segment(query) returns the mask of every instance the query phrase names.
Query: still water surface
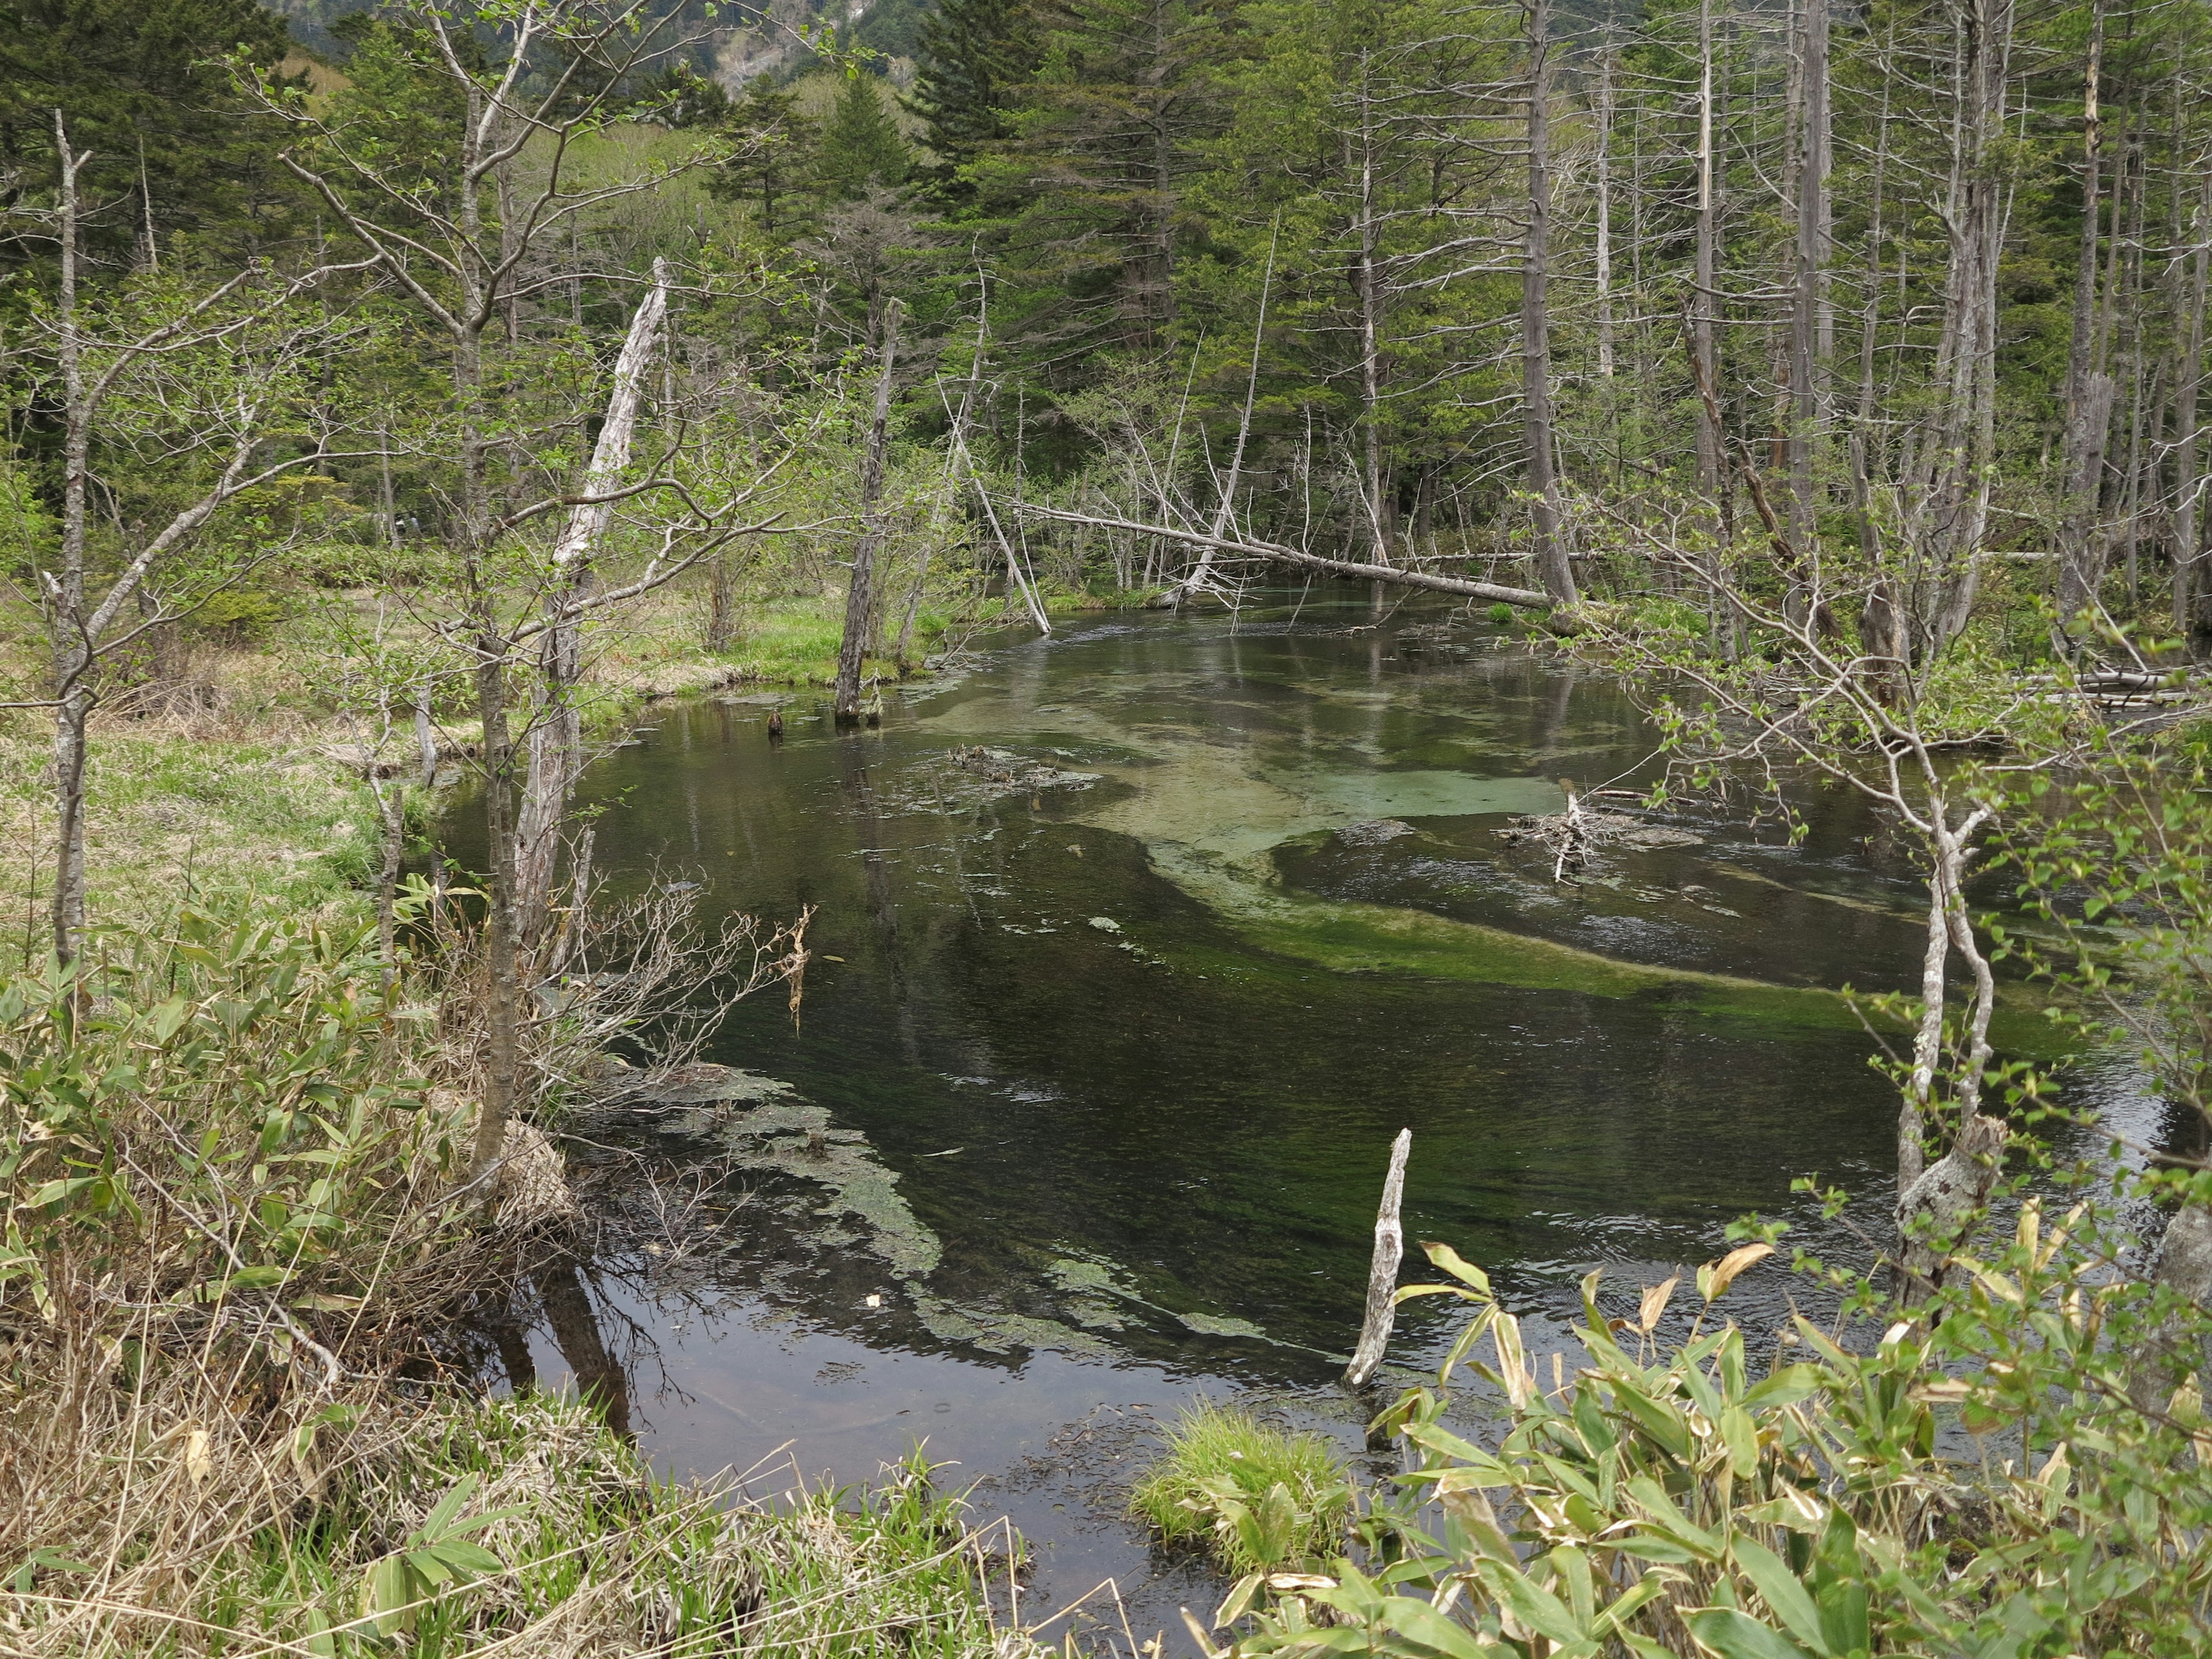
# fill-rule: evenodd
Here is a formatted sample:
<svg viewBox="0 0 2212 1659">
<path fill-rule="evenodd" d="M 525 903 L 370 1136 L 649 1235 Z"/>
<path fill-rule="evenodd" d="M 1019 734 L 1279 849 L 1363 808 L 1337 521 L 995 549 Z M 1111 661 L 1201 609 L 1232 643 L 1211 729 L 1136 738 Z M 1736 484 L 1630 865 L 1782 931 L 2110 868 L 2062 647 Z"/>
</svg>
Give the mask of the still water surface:
<svg viewBox="0 0 2212 1659">
<path fill-rule="evenodd" d="M 1406 1230 L 1485 1263 L 1540 1354 L 1558 1345 L 1592 1267 L 1627 1309 L 1638 1285 L 1720 1253 L 1726 1222 L 1752 1209 L 1789 1218 L 1816 1248 L 1850 1250 L 1790 1184 L 1809 1173 L 1885 1206 L 1895 1109 L 1840 988 L 1908 988 L 1917 972 L 1919 887 L 1849 797 L 1808 794 L 1807 837 L 1685 811 L 1565 885 L 1545 851 L 1500 839 L 1511 815 L 1558 811 L 1563 788 L 1639 790 L 1656 776 L 1651 728 L 1621 688 L 1480 626 L 1410 610 L 1383 623 L 1312 600 L 1241 617 L 1072 618 L 1052 638 L 1006 637 L 927 686 L 892 695 L 881 728 L 838 732 L 812 694 L 670 706 L 586 780 L 600 859 L 618 884 L 700 881 L 710 905 L 780 920 L 817 906 L 801 1020 L 773 993 L 743 1004 L 708 1055 L 767 1079 L 749 1099 L 641 1121 L 627 1136 L 678 1165 L 732 1164 L 745 1190 L 725 1253 L 657 1275 L 648 1262 L 596 1285 L 601 1321 L 629 1362 L 632 1420 L 653 1455 L 673 1469 L 749 1468 L 764 1494 L 805 1477 L 856 1480 L 921 1440 L 1039 1546 L 1028 1611 L 1062 1604 L 1113 1573 L 1144 1636 L 1218 1592 L 1190 1563 L 1157 1560 L 1115 1510 L 1150 1421 L 1196 1395 L 1254 1395 L 1356 1445 L 1365 1407 L 1333 1384 L 1358 1322 L 1375 1201 L 1391 1136 L 1413 1129 Z M 1449 1341 L 1450 1315 L 1423 1302 L 1401 1324 L 1391 1376 L 1408 1381 Z M 1737 1293 L 1747 1322 L 1782 1316 L 1795 1284 L 1769 1263 Z M 550 1382 L 570 1363 L 541 1334 L 537 1365 Z M 789 735 L 772 744 L 763 720 L 781 700 Z"/>
</svg>

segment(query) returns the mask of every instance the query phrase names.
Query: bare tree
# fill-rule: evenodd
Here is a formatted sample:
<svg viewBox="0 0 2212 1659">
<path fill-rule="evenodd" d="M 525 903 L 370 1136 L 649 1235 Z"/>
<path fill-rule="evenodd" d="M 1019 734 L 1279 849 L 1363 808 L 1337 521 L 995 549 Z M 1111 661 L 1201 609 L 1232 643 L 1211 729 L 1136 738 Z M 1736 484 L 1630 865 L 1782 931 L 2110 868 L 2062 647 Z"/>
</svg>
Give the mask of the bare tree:
<svg viewBox="0 0 2212 1659">
<path fill-rule="evenodd" d="M 890 410 L 902 305 L 893 296 L 882 307 L 877 349 L 878 367 L 871 419 L 864 449 L 858 507 L 860 526 L 851 568 L 833 695 L 833 716 L 847 723 L 859 719 L 864 656 L 873 635 L 875 559 L 884 534 L 878 507 L 883 486 Z"/>
<path fill-rule="evenodd" d="M 676 46 L 644 0 L 523 0 L 482 69 L 472 13 L 438 0 L 410 0 L 404 13 L 424 46 L 416 70 L 448 95 L 460 113 L 446 155 L 408 159 L 442 169 L 437 190 L 424 190 L 392 167 L 363 111 L 347 121 L 270 84 L 261 88 L 264 106 L 293 125 L 298 138 L 283 157 L 444 346 L 452 392 L 441 457 L 451 482 L 448 537 L 460 571 L 451 609 L 429 622 L 464 658 L 476 691 L 489 860 L 485 921 L 484 1079 L 474 1150 L 479 1172 L 497 1162 L 519 1092 L 528 956 L 551 866 L 547 821 L 574 779 L 575 629 L 674 579 L 759 526 L 743 516 L 764 478 L 689 479 L 683 445 L 672 444 L 617 486 L 570 493 L 515 458 L 514 440 L 493 425 L 489 353 L 520 333 L 521 309 L 548 293 L 568 293 L 581 274 L 563 265 L 582 217 L 720 157 L 711 145 L 602 184 L 578 175 L 576 145 L 619 116 L 617 98 L 629 77 Z M 611 505 L 641 516 L 630 532 L 651 550 L 625 580 L 603 587 L 582 580 Z M 534 805 L 529 885 L 515 802 L 519 749 L 544 720 L 554 722 Z M 629 342 L 639 349 L 628 394 L 617 363 L 616 403 L 630 397 L 659 318 L 650 295 Z M 508 680 L 523 652 L 540 647 L 541 690 L 517 709 Z M 551 547 L 532 551 L 532 538 L 558 518 L 567 531 Z M 534 66 L 549 57 L 558 67 L 540 76 Z"/>
<path fill-rule="evenodd" d="M 99 668 L 118 652 L 169 625 L 270 555 L 228 544 L 192 581 L 161 588 L 162 571 L 189 550 L 205 547 L 228 506 L 285 474 L 326 458 L 327 432 L 302 429 L 301 378 L 313 355 L 328 348 L 337 326 L 322 313 L 295 314 L 295 301 L 347 267 L 320 266 L 286 281 L 258 266 L 193 295 L 89 310 L 82 283 L 80 177 L 88 155 L 74 149 L 57 109 L 58 286 L 44 323 L 63 421 L 60 532 L 55 567 L 37 570 L 40 612 L 49 651 L 55 720 L 52 772 L 58 824 L 56 878 L 49 910 L 52 951 L 64 967 L 78 958 L 86 922 L 86 774 L 89 720 L 100 698 Z M 100 445 L 155 439 L 185 477 L 184 501 L 141 525 L 119 517 L 120 561 L 104 585 L 93 575 L 91 520 Z"/>
<path fill-rule="evenodd" d="M 1547 109 L 1552 93 L 1550 0 L 1529 0 L 1527 11 L 1529 77 L 1526 114 L 1527 188 L 1520 324 L 1522 366 L 1523 428 L 1537 575 L 1555 604 L 1571 605 L 1578 598 L 1569 553 L 1562 539 L 1553 414 L 1549 314 L 1551 185 Z"/>
</svg>

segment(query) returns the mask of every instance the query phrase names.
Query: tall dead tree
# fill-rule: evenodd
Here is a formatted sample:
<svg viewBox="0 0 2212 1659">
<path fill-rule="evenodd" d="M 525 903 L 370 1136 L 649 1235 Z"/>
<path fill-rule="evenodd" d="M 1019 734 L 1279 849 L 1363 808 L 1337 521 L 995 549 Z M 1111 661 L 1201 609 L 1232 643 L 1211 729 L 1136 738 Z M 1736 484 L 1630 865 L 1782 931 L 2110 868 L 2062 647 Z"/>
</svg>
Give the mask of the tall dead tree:
<svg viewBox="0 0 2212 1659">
<path fill-rule="evenodd" d="M 2113 382 L 2094 360 L 2094 349 L 2098 297 L 2098 258 L 2101 223 L 2100 92 L 2106 12 L 2106 0 L 2094 0 L 2085 73 L 2083 104 L 2083 210 L 2075 276 L 2067 371 L 2063 391 L 2057 599 L 2060 627 L 2064 628 L 2094 599 L 2099 579 L 2095 526 L 2106 441 L 2114 392 Z"/>
<path fill-rule="evenodd" d="M 859 719 L 864 658 L 872 635 L 874 562 L 884 532 L 879 509 L 896 354 L 902 307 L 894 297 L 884 307 L 878 349 L 878 371 L 860 483 L 859 511 L 860 527 L 852 562 L 833 697 L 833 717 L 841 723 Z"/>
<path fill-rule="evenodd" d="M 1610 155 L 1615 105 L 1614 89 L 1615 53 L 1608 42 L 1598 58 L 1598 79 L 1593 104 L 1597 125 L 1595 165 L 1595 280 L 1597 315 L 1597 372 L 1601 380 L 1611 380 L 1615 372 L 1615 325 L 1613 305 L 1612 217 L 1613 198 Z"/>
<path fill-rule="evenodd" d="M 1535 567 L 1542 587 L 1558 605 L 1572 605 L 1577 597 L 1569 553 L 1562 539 L 1553 424 L 1548 312 L 1550 179 L 1547 118 L 1551 85 L 1550 0 L 1530 0 L 1526 12 L 1529 74 L 1526 120 L 1527 187 L 1520 324 L 1522 366 L 1523 423 Z"/>
<path fill-rule="evenodd" d="M 1913 438 L 1915 460 L 1899 491 L 1912 568 L 1909 597 L 1916 657 L 1923 659 L 1959 636 L 1969 619 L 1978 587 L 1994 472 L 1998 270 L 2013 194 L 2004 167 L 2015 0 L 1957 0 L 1948 14 L 1952 26 L 1946 101 L 1947 172 L 1938 216 L 1945 235 L 1944 285 L 1928 415 Z"/>
<path fill-rule="evenodd" d="M 624 472 L 628 470 L 648 368 L 659 345 L 667 306 L 669 274 L 665 260 L 655 259 L 651 284 L 638 307 L 616 362 L 606 408 L 582 486 L 553 550 L 547 605 L 550 623 L 540 641 L 540 707 L 529 723 L 527 772 L 519 817 L 516 883 L 517 926 L 524 949 L 535 948 L 548 918 L 561 825 L 584 763 L 580 714 L 575 697 L 582 668 L 580 619 L 574 606 L 594 588 L 594 560 L 604 539 Z"/>
<path fill-rule="evenodd" d="M 1698 82 L 1696 167 L 1697 194 L 1692 349 L 1704 384 L 1718 386 L 1719 367 L 1715 325 L 1717 229 L 1714 107 L 1713 0 L 1699 0 L 1698 20 Z M 1697 417 L 1697 467 L 1699 489 L 1709 499 L 1718 500 L 1723 486 L 1723 437 L 1716 407 L 1701 399 Z"/>
<path fill-rule="evenodd" d="M 1797 562 L 1791 601 L 1807 616 L 1823 609 L 1814 464 L 1822 417 L 1821 397 L 1826 365 L 1821 360 L 1828 242 L 1827 174 L 1830 90 L 1828 0 L 1802 0 L 1799 25 L 1801 88 L 1799 130 L 1796 135 L 1797 216 L 1790 356 L 1790 414 L 1787 441 L 1790 494 L 1790 537 Z"/>
<path fill-rule="evenodd" d="M 2195 623 L 2203 562 L 2203 495 L 2207 483 L 2202 464 L 2203 447 L 2197 428 L 2203 374 L 2209 275 L 2212 275 L 2212 169 L 2202 179 L 2202 197 L 2195 210 L 2191 237 L 2193 243 L 2185 315 L 2178 320 L 2177 409 L 2175 422 L 2172 597 L 2174 624 L 2185 632 Z"/>
<path fill-rule="evenodd" d="M 1372 562 L 1390 566 L 1394 501 L 1385 500 L 1382 433 L 1381 346 L 1382 285 L 1379 270 L 1376 204 L 1375 131 L 1370 54 L 1363 49 L 1359 58 L 1358 143 L 1359 147 L 1356 230 L 1356 283 L 1359 312 L 1364 501 Z M 1379 605 L 1380 587 L 1374 592 Z"/>
</svg>

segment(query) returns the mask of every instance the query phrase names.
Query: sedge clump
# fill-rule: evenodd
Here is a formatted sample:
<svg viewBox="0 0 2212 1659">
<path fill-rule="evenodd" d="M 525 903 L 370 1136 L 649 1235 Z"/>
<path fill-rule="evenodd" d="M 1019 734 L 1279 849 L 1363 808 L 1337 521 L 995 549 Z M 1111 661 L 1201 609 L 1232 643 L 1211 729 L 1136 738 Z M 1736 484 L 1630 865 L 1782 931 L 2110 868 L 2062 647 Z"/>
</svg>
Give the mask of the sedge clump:
<svg viewBox="0 0 2212 1659">
<path fill-rule="evenodd" d="M 1328 1440 L 1319 1434 L 1292 1432 L 1268 1425 L 1249 1411 L 1201 1401 L 1187 1409 L 1168 1435 L 1165 1453 L 1135 1485 L 1131 1510 L 1151 1524 L 1164 1543 L 1203 1545 L 1227 1572 L 1238 1575 L 1287 1570 L 1335 1553 L 1352 1511 L 1352 1490 L 1346 1469 Z"/>
</svg>

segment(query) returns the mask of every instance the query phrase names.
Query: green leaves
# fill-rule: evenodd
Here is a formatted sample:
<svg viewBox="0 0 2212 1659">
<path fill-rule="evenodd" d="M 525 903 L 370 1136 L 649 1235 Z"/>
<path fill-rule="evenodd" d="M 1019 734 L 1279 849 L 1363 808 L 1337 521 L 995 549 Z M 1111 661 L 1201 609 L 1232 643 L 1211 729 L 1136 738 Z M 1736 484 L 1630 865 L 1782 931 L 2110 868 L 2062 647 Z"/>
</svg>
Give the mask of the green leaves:
<svg viewBox="0 0 2212 1659">
<path fill-rule="evenodd" d="M 374 1562 L 365 1575 L 361 1600 L 362 1613 L 385 1635 L 415 1629 L 422 1607 L 450 1587 L 459 1587 L 505 1571 L 505 1564 L 489 1550 L 466 1540 L 468 1535 L 524 1511 L 512 1508 L 489 1511 L 463 1520 L 459 1515 L 480 1483 L 478 1475 L 465 1474 L 441 1498 L 407 1545 Z"/>
<path fill-rule="evenodd" d="M 1768 1626 L 1737 1610 L 1715 1607 L 1692 1614 L 1687 1621 L 1697 1641 L 1724 1659 L 1811 1659 L 1807 1651 Z"/>
</svg>

